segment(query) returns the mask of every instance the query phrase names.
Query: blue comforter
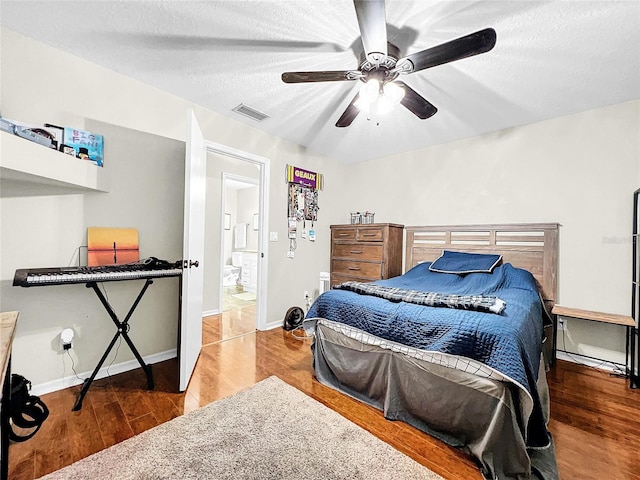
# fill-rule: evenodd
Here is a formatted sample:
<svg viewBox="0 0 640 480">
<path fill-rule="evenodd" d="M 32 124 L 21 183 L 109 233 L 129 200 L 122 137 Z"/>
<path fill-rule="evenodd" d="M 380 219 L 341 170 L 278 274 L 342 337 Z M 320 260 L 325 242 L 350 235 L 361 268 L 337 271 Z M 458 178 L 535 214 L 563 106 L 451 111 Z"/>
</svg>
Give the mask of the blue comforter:
<svg viewBox="0 0 640 480">
<path fill-rule="evenodd" d="M 534 416 L 538 416 L 540 406 L 536 385 L 543 333 L 543 309 L 534 278 L 530 273 L 506 263 L 497 267 L 490 273 L 474 273 L 463 275 L 430 272 L 428 263 L 421 263 L 405 274 L 394 278 L 375 282 L 380 285 L 422 291 L 448 294 L 497 296 L 507 303 L 502 314 L 417 305 L 403 302 L 394 303 L 384 299 L 343 290 L 334 289 L 322 294 L 309 309 L 307 318 L 320 317 L 350 325 L 382 338 L 425 350 L 443 352 L 475 359 L 497 370 L 518 383 L 530 393 L 534 402 Z M 546 444 L 547 439 L 540 438 L 536 443 Z"/>
</svg>

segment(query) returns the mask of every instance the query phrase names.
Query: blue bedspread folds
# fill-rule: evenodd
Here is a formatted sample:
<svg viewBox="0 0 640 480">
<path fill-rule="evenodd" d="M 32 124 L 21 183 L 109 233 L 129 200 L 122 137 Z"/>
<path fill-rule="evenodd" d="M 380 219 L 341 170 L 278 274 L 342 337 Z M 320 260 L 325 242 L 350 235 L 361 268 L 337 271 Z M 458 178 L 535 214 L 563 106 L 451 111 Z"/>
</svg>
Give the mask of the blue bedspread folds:
<svg viewBox="0 0 640 480">
<path fill-rule="evenodd" d="M 369 295 L 362 295 L 349 291 L 336 289 L 323 293 L 308 310 L 307 318 L 320 317 L 347 324 L 383 338 L 424 350 L 441 352 L 475 359 L 503 373 L 529 392 L 534 402 L 534 412 L 530 421 L 537 424 L 532 430 L 528 444 L 542 446 L 548 443 L 536 387 L 543 332 L 543 310 L 535 280 L 531 274 L 508 263 L 496 267 L 492 273 L 474 273 L 463 275 L 430 272 L 428 263 L 422 263 L 400 276 L 374 283 L 390 287 L 445 294 L 497 296 L 507 304 L 502 314 L 418 305 L 402 302 L 396 303 Z"/>
</svg>

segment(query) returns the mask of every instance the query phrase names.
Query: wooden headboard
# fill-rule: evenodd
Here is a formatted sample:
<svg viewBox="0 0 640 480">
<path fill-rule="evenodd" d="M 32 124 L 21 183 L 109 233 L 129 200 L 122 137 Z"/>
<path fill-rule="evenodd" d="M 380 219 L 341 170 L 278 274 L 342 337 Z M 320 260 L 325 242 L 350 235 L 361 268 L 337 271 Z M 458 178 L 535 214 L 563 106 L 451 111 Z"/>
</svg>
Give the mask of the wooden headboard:
<svg viewBox="0 0 640 480">
<path fill-rule="evenodd" d="M 463 251 L 473 253 L 494 253 L 503 255 L 503 263 L 510 263 L 515 267 L 525 269 L 532 273 L 540 286 L 545 303 L 555 304 L 557 297 L 558 231 L 558 223 L 535 223 L 529 224 L 450 225 L 446 226 L 415 226 L 405 227 L 406 233 L 405 271 L 422 262 L 435 260 L 441 255 L 443 250 Z"/>
</svg>

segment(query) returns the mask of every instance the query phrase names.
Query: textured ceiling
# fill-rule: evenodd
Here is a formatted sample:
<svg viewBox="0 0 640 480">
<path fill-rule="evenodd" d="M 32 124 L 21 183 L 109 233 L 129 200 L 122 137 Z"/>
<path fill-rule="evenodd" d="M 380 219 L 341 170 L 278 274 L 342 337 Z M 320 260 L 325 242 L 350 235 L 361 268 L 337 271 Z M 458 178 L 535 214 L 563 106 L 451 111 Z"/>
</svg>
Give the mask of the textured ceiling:
<svg viewBox="0 0 640 480">
<path fill-rule="evenodd" d="M 335 128 L 335 123 L 362 84 L 358 81 L 294 84 L 284 84 L 279 77 L 285 71 L 336 70 L 355 69 L 362 49 L 354 6 L 351 0 L 106 1 L 0 1 L 0 19 L 2 26 L 154 86 L 225 115 L 344 162 L 363 161 L 640 98 L 640 1 L 474 1 L 386 0 L 388 40 L 401 48 L 403 54 L 410 54 L 491 26 L 497 31 L 497 44 L 491 52 L 403 76 L 402 80 L 437 107 L 437 115 L 422 121 L 399 105 L 376 124 L 361 113 L 349 128 Z M 231 111 L 240 102 L 271 116 L 259 123 Z"/>
</svg>

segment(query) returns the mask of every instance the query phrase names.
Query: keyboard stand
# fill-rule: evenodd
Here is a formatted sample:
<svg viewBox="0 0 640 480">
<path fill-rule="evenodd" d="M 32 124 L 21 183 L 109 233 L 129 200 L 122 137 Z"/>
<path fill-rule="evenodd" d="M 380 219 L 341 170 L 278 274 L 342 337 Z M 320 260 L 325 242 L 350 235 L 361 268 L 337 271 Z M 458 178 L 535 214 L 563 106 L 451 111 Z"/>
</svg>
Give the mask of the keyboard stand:
<svg viewBox="0 0 640 480">
<path fill-rule="evenodd" d="M 112 320 L 117 327 L 117 331 L 103 355 L 98 364 L 89 378 L 84 380 L 83 386 L 71 411 L 77 411 L 81 409 L 83 400 L 92 383 L 119 337 L 122 336 L 146 374 L 147 380 L 147 390 L 154 390 L 154 384 L 151 366 L 146 364 L 133 343 L 128 334 L 130 327 L 129 320 L 144 294 L 148 288 L 154 281 L 150 279 L 146 279 L 145 283 L 126 316 L 124 320 L 120 320 L 115 313 L 102 292 L 98 287 L 97 282 L 87 282 L 86 288 L 92 288 L 100 300 Z"/>
</svg>

